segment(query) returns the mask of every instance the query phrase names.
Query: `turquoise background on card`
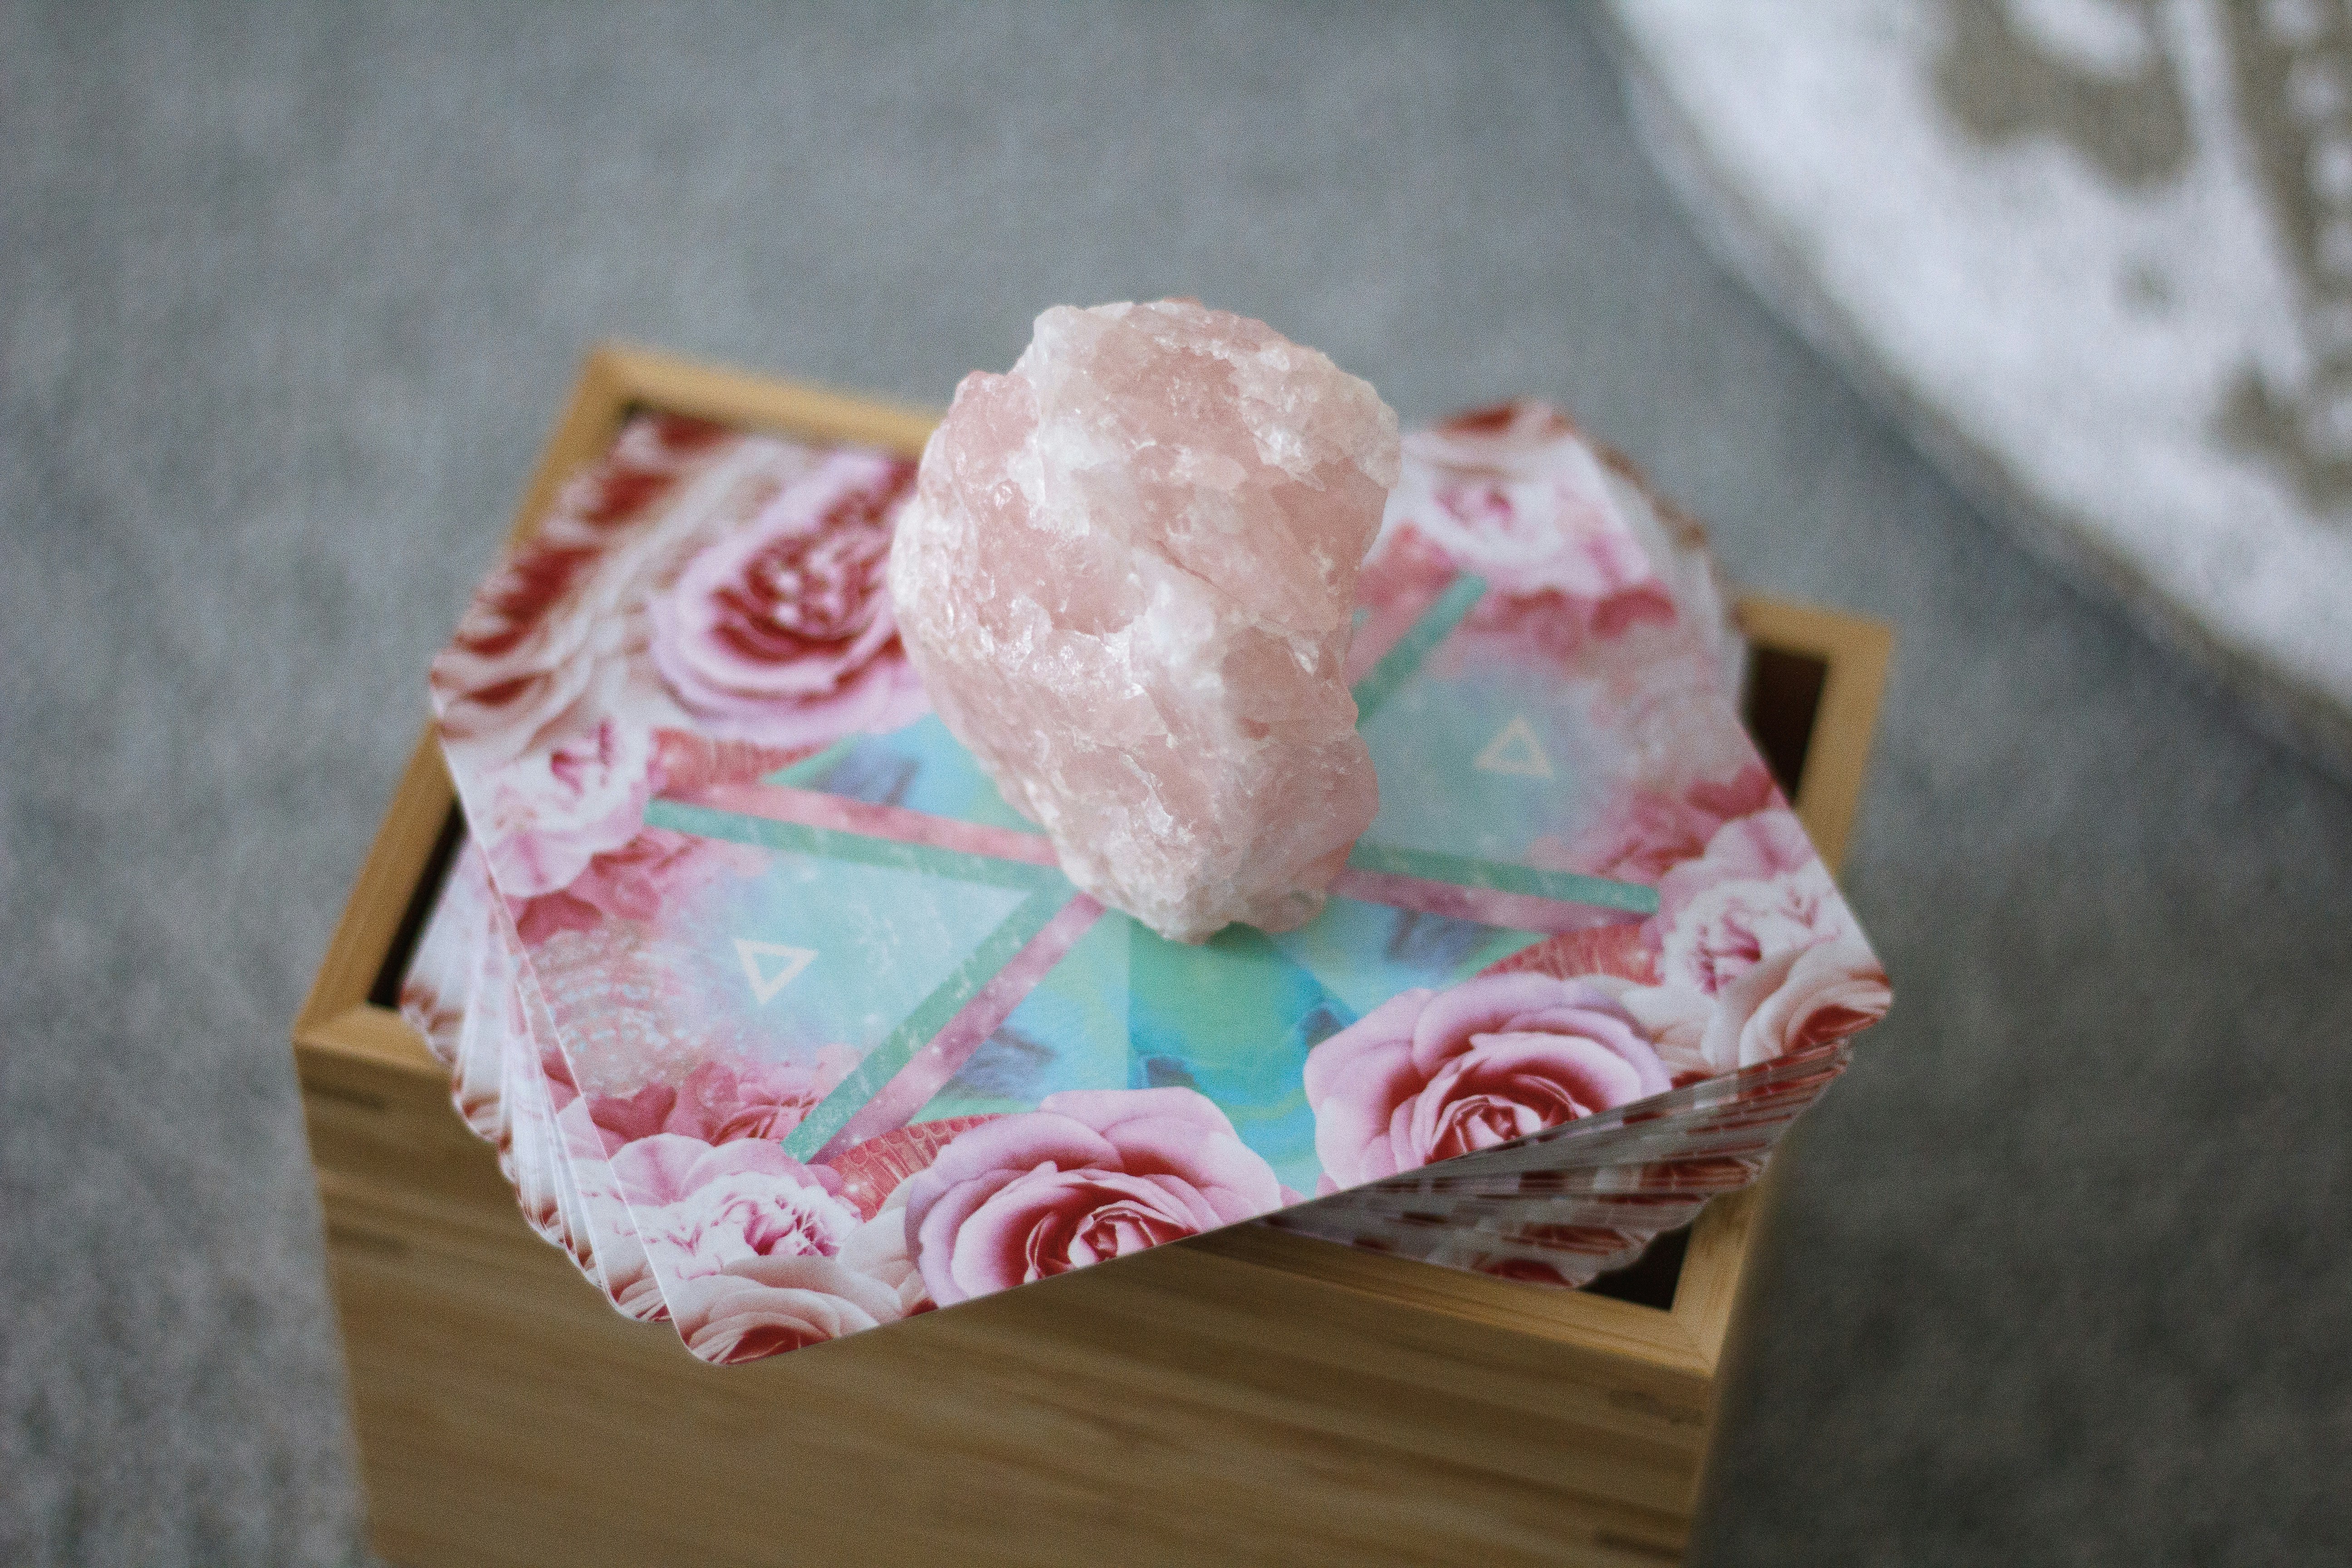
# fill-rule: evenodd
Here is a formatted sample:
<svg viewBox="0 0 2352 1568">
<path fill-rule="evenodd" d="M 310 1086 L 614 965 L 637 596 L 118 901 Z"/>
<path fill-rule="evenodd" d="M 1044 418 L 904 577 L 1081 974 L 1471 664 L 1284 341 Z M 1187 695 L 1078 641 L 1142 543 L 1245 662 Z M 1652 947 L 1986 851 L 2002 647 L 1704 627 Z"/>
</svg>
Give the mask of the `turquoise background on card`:
<svg viewBox="0 0 2352 1568">
<path fill-rule="evenodd" d="M 1025 1110 L 1063 1089 L 1186 1087 L 1208 1096 L 1290 1187 L 1312 1194 L 1319 1173 L 1302 1069 L 1313 1047 L 1402 991 L 1453 984 L 1543 937 L 1335 896 L 1314 922 L 1281 934 L 1235 925 L 1200 947 L 1169 942 L 1116 910 L 1097 918 L 913 1120 Z M 1001 963 L 1076 891 L 1054 869 L 656 801 L 647 820 L 766 847 L 777 858 L 769 874 L 740 887 L 727 919 L 761 939 L 844 955 L 821 985 L 789 990 L 773 1004 L 810 1028 L 874 1054 L 794 1134 L 811 1153 L 976 989 L 980 970 Z M 1544 893 L 1639 908 L 1650 890 L 1516 868 L 1535 837 L 1572 830 L 1591 792 L 1578 768 L 1593 742 L 1544 668 L 1465 655 L 1433 659 L 1486 589 L 1467 576 L 1449 589 L 1358 687 L 1364 734 L 1381 780 L 1381 808 L 1355 863 L 1497 888 L 1537 878 Z M 962 821 L 1034 833 L 934 715 L 890 733 L 856 736 L 772 775 L 767 782 Z M 1452 871 L 1415 868 L 1413 854 L 1454 858 Z"/>
<path fill-rule="evenodd" d="M 762 876 L 724 884 L 721 896 L 694 907 L 692 922 L 709 994 L 740 998 L 752 1026 L 809 1048 L 837 1042 L 863 1054 L 881 1042 L 897 1024 L 913 1011 L 1030 895 L 1024 889 L 772 848 Z M 790 985 L 765 1004 L 755 1002 L 735 939 L 810 950 L 816 954 Z"/>
<path fill-rule="evenodd" d="M 1365 838 L 1371 843 L 1508 862 L 1517 862 L 1538 837 L 1573 835 L 1598 804 L 1588 762 L 1599 741 L 1572 705 L 1563 701 L 1557 675 L 1538 667 L 1479 658 L 1440 674 L 1426 663 L 1360 726 L 1380 781 L 1381 809 Z M 1541 773 L 1501 770 L 1541 766 Z M 1480 766 L 1482 757 L 1501 766 Z"/>
<path fill-rule="evenodd" d="M 976 823 L 1039 834 L 1037 826 L 1003 801 L 993 783 L 935 714 L 928 714 L 896 731 L 855 736 L 772 774 L 764 782 L 801 788 Z"/>
</svg>

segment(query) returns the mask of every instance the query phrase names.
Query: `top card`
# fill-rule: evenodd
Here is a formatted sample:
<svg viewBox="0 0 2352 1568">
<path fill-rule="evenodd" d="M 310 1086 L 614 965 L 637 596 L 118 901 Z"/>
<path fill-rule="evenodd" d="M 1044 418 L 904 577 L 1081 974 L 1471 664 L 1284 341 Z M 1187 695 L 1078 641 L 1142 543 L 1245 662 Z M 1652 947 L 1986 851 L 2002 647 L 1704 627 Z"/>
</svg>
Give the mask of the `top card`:
<svg viewBox="0 0 2352 1568">
<path fill-rule="evenodd" d="M 431 679 L 451 773 L 562 1056 L 561 1071 L 660 1296 L 697 1353 L 728 1360 L 803 1343 L 1464 1157 L 1621 1126 L 1695 1086 L 1832 1046 L 1885 1012 L 1884 973 L 1736 717 L 1737 651 L 1705 553 L 1638 487 L 1548 408 L 1515 404 L 1406 437 L 1403 476 L 1361 576 L 1349 674 L 1381 804 L 1317 921 L 1281 934 L 1235 925 L 1200 947 L 1172 943 L 1082 894 L 929 709 L 898 646 L 882 575 L 892 519 L 914 467 L 893 454 L 799 443 L 656 414 L 635 416 L 486 583 Z"/>
</svg>

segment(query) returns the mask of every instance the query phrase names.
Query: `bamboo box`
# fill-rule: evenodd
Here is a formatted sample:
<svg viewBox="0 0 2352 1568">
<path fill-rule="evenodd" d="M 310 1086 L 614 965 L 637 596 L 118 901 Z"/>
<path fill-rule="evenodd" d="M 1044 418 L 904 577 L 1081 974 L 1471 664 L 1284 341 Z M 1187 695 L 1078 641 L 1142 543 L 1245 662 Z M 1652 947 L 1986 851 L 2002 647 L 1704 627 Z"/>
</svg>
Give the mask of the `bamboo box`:
<svg viewBox="0 0 2352 1568">
<path fill-rule="evenodd" d="M 1759 1205 L 1755 1189 L 1716 1201 L 1694 1226 L 1592 1289 L 1570 1293 L 1382 1257 L 1246 1225 L 771 1361 L 722 1369 L 697 1363 L 667 1328 L 626 1321 L 525 1225 L 493 1159 L 451 1110 L 447 1076 L 389 1004 L 455 838 L 451 784 L 428 737 L 402 776 L 293 1034 L 375 1551 L 407 1568 L 481 1564 L 1297 1563 L 1662 1563 L 1681 1556 L 1711 1428 L 1712 1399 Z M 1854 816 L 1892 641 L 1886 627 L 1832 612 L 1750 598 L 1741 609 L 1754 648 L 1748 719 L 1824 859 L 1836 866 Z M 564 474 L 605 447 L 629 410 L 650 406 L 759 429 L 919 450 L 934 416 L 614 348 L 594 353 L 521 509 L 535 518 Z"/>
</svg>

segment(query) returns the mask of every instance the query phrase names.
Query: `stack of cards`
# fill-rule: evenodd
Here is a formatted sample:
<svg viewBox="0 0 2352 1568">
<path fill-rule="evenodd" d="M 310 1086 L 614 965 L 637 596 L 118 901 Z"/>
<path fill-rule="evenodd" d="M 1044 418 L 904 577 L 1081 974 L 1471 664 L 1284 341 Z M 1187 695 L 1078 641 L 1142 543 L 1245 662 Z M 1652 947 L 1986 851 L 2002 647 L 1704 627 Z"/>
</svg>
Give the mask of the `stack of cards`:
<svg viewBox="0 0 2352 1568">
<path fill-rule="evenodd" d="M 1282 934 L 1234 926 L 1200 947 L 1171 943 L 1082 894 L 933 715 L 898 645 L 881 570 L 913 465 L 885 452 L 812 446 L 656 414 L 635 416 L 486 584 L 431 676 L 435 708 L 468 831 L 409 968 L 402 1005 L 451 1069 L 458 1111 L 498 1149 L 528 1219 L 633 1317 L 667 1320 L 705 1360 L 748 1361 L 1244 1220 L 1556 1288 L 1584 1284 L 1759 1173 L 1780 1131 L 1843 1068 L 1850 1038 L 1888 1006 L 1884 972 L 1735 716 L 1742 654 L 1701 538 L 1550 409 L 1517 403 L 1406 437 L 1404 474 L 1363 573 L 1350 671 L 1381 807 L 1315 922 Z"/>
</svg>

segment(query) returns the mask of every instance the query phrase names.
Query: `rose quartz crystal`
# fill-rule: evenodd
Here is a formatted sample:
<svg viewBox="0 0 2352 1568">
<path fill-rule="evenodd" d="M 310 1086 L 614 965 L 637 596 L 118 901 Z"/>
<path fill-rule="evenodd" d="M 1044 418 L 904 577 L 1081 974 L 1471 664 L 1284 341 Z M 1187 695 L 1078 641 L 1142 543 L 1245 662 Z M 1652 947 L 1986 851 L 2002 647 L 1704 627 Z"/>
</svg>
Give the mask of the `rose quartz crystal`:
<svg viewBox="0 0 2352 1568">
<path fill-rule="evenodd" d="M 1397 419 L 1370 385 L 1257 321 L 1183 300 L 1047 310 L 1010 374 L 969 375 L 923 456 L 916 495 L 900 514 L 887 574 L 903 641 L 941 719 L 985 766 L 1007 801 L 1046 829 L 1066 872 L 1085 890 L 1177 941 L 1202 942 L 1234 920 L 1279 931 L 1309 921 L 1378 805 L 1376 779 L 1343 679 L 1357 574 L 1398 472 Z"/>
</svg>

